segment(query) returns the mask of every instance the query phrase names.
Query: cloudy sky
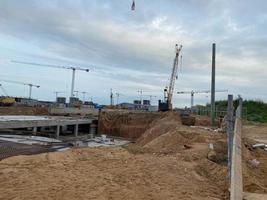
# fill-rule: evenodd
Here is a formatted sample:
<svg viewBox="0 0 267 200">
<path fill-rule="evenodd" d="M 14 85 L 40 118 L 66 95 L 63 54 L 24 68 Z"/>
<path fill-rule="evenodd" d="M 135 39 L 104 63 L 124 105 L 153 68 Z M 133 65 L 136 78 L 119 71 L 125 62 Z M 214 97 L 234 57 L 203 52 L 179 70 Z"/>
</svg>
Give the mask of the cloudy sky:
<svg viewBox="0 0 267 200">
<path fill-rule="evenodd" d="M 108 103 L 110 88 L 122 94 L 119 101 L 131 101 L 139 98 L 137 90 L 143 90 L 146 99 L 149 95 L 158 96 L 153 98 L 154 103 L 163 96 L 163 89 L 168 84 L 174 56 L 174 47 L 176 43 L 183 45 L 183 58 L 179 70 L 179 77 L 175 85 L 175 91 L 206 90 L 210 88 L 211 60 L 211 43 L 217 43 L 216 89 L 227 89 L 234 95 L 240 94 L 246 99 L 259 99 L 267 101 L 266 87 L 267 83 L 267 47 L 267 1 L 261 0 L 136 0 L 136 11 L 131 11 L 131 0 L 0 0 L 0 72 L 2 80 L 12 80 L 40 85 L 42 87 L 33 90 L 33 97 L 44 100 L 54 100 L 56 91 L 66 91 L 65 96 L 70 96 L 71 71 L 67 70 L 17 64 L 9 61 L 14 60 L 66 66 L 77 66 L 91 69 L 90 73 L 77 71 L 75 90 L 84 91 L 90 93 L 94 100 L 100 103 Z M 28 88 L 22 85 L 1 82 L 9 95 L 20 96 L 28 96 Z M 175 106 L 190 106 L 190 95 L 174 95 Z M 195 95 L 195 103 L 201 104 L 209 101 L 210 95 Z M 227 98 L 227 93 L 217 93 L 217 99 L 223 99 Z"/>
</svg>

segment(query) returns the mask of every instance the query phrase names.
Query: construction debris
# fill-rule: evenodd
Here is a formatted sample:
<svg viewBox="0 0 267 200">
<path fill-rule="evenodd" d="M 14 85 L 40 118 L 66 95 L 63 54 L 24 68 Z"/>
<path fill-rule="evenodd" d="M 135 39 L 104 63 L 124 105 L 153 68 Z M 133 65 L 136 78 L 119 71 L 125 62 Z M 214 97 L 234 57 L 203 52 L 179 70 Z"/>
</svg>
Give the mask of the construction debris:
<svg viewBox="0 0 267 200">
<path fill-rule="evenodd" d="M 261 143 L 256 144 L 252 145 L 252 146 L 254 149 L 259 148 L 263 149 L 267 148 L 267 144 Z"/>
</svg>

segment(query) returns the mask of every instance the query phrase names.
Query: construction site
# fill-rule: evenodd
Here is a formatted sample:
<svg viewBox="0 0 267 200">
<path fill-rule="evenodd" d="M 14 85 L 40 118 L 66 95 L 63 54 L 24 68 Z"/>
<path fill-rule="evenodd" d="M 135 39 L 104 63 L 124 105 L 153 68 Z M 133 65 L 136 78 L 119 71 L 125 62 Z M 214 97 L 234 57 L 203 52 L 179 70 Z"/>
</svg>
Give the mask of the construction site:
<svg viewBox="0 0 267 200">
<path fill-rule="evenodd" d="M 133 79 L 136 85 L 127 85 L 127 78 L 112 72 L 100 71 L 106 79 L 92 77 L 95 85 L 81 86 L 88 79 L 87 74 L 98 74 L 97 67 L 86 67 L 82 64 L 75 64 L 74 60 L 65 65 L 62 58 L 49 59 L 56 62 L 42 62 L 31 55 L 7 58 L 3 65 L 14 66 L 18 73 L 11 74 L 4 73 L 0 79 L 0 200 L 85 200 L 89 199 L 106 200 L 163 200 L 267 200 L 267 123 L 264 118 L 267 111 L 263 101 L 256 102 L 261 106 L 259 110 L 252 106 L 245 93 L 228 85 L 217 84 L 221 79 L 217 63 L 223 63 L 220 52 L 224 46 L 220 45 L 218 50 L 217 43 L 209 43 L 205 55 L 209 58 L 207 63 L 208 73 L 208 80 L 204 88 L 201 81 L 195 85 L 193 80 L 179 78 L 185 73 L 182 69 L 183 57 L 198 57 L 198 54 L 187 55 L 186 45 L 172 43 L 171 55 L 163 76 L 153 74 L 159 85 L 148 87 L 146 78 L 142 81 L 143 73 L 140 79 Z M 139 1 L 131 0 L 127 11 L 139 16 L 138 9 L 146 4 Z M 199 101 L 200 97 L 195 98 L 196 94 L 209 96 L 205 103 Z M 113 85 L 115 81 L 109 78 L 110 74 L 116 78 L 122 78 L 116 87 Z M 28 78 L 36 71 L 40 75 L 35 79 Z M 186 107 L 178 102 L 186 98 Z M 46 80 L 42 85 L 33 82 L 39 80 Z M 87 92 L 92 88 L 100 93 Z M 104 9 L 112 7 L 109 1 Z M 141 52 L 135 54 L 135 58 L 141 57 Z M 66 81 L 61 78 L 68 73 Z M 159 78 L 167 82 L 164 86 Z M 8 6 L 0 3 L 7 11 Z M 77 8 L 72 4 L 69 10 Z M 60 45 L 52 47 L 60 50 Z M 73 47 L 73 57 L 77 53 Z M 120 73 L 130 73 L 124 69 Z M 49 8 L 51 13 L 55 4 Z M 123 65 L 128 62 L 119 60 Z M 77 35 L 77 30 L 70 30 Z M 183 86 L 184 82 L 190 86 Z M 67 85 L 64 89 L 64 80 Z M 108 79 L 106 83 L 100 82 Z M 96 22 L 93 27 L 98 27 Z"/>
</svg>

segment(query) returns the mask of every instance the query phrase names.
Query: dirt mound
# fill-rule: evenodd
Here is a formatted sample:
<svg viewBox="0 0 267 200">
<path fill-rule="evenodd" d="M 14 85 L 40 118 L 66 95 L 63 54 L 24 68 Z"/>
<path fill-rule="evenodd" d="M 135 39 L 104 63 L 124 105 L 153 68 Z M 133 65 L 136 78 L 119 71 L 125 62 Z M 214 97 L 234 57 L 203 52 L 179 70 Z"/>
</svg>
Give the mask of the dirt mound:
<svg viewBox="0 0 267 200">
<path fill-rule="evenodd" d="M 228 187 L 227 170 L 227 166 L 221 165 L 214 162 L 210 161 L 207 159 L 200 159 L 195 167 L 196 172 L 201 176 L 206 177 L 208 181 L 211 185 L 214 184 L 218 187 L 219 187 L 223 190 L 224 198 L 227 198 L 229 192 L 228 191 Z"/>
<path fill-rule="evenodd" d="M 174 130 L 177 126 L 181 126 L 181 122 L 179 117 L 177 113 L 173 113 L 169 112 L 171 113 L 166 114 L 166 116 L 153 121 L 148 127 L 146 131 L 137 139 L 136 143 L 141 146 L 143 146 L 158 137 L 170 131 Z"/>
<path fill-rule="evenodd" d="M 42 107 L 29 107 L 17 106 L 13 106 L 11 107 L 0 107 L 0 115 L 49 115 L 49 111 L 48 108 Z"/>
<path fill-rule="evenodd" d="M 206 141 L 205 137 L 196 132 L 191 132 L 187 130 L 189 129 L 178 127 L 177 127 L 173 130 L 169 131 L 166 133 L 161 135 L 148 143 L 147 143 L 143 146 L 147 148 L 157 149 L 163 151 L 174 151 L 179 149 L 184 148 L 184 145 L 189 145 L 197 142 L 202 143 L 206 142 Z"/>
<path fill-rule="evenodd" d="M 195 117 L 191 116 L 181 116 L 181 121 L 183 125 L 192 126 L 196 125 L 195 124 L 195 120 L 196 122 Z"/>
<path fill-rule="evenodd" d="M 103 200 L 107 199 L 156 200 L 160 200 L 164 199 L 173 200 L 177 199 L 184 200 L 213 200 L 226 199 L 224 189 L 216 181 L 212 182 L 206 174 L 208 171 L 203 174 L 195 170 L 193 163 L 184 161 L 179 154 L 167 156 L 148 154 L 133 155 L 124 149 L 118 148 L 85 148 L 83 149 L 75 149 L 64 152 L 42 154 L 31 156 L 20 156 L 7 159 L 0 162 L 0 199 L 26 199 L 31 200 L 35 199 L 62 200 L 68 199 L 75 200 L 96 199 Z"/>
<path fill-rule="evenodd" d="M 186 147 L 184 145 L 189 145 L 197 143 L 206 143 L 208 147 L 208 143 L 214 143 L 218 140 L 223 139 L 225 140 L 225 136 L 219 133 L 203 129 L 192 128 L 187 126 L 182 125 L 180 119 L 178 115 L 174 113 L 170 113 L 165 117 L 154 121 L 150 124 L 150 128 L 145 131 L 136 141 L 136 146 L 143 147 L 147 152 L 147 150 L 155 152 L 176 152 Z M 140 151 L 140 149 L 136 151 Z"/>
</svg>

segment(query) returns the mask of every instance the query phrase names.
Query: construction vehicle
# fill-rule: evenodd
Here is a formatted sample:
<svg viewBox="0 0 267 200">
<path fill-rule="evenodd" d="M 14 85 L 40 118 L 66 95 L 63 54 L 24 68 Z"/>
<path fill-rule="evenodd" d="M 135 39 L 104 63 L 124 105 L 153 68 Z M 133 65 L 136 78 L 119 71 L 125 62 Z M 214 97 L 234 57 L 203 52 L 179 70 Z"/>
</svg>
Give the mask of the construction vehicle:
<svg viewBox="0 0 267 200">
<path fill-rule="evenodd" d="M 16 102 L 14 97 L 5 96 L 1 96 L 0 99 L 0 106 L 13 106 Z"/>
<path fill-rule="evenodd" d="M 194 94 L 208 93 L 212 93 L 211 92 L 210 90 L 201 90 L 203 91 L 199 90 L 193 90 L 189 91 L 180 91 L 176 93 L 179 94 L 191 94 L 191 108 L 193 108 L 194 104 Z M 217 90 L 214 92 L 228 92 L 228 90 Z"/>
<path fill-rule="evenodd" d="M 180 53 L 182 49 L 182 45 L 178 46 L 178 44 L 175 45 L 175 51 L 176 49 L 175 56 L 172 71 L 170 79 L 169 87 L 164 89 L 164 101 L 159 100 L 159 102 L 158 107 L 159 111 L 167 111 L 172 110 L 172 101 L 173 93 L 174 89 L 175 81 L 178 77 L 178 73 L 177 75 L 178 69 L 178 65 L 179 61 Z"/>
</svg>

